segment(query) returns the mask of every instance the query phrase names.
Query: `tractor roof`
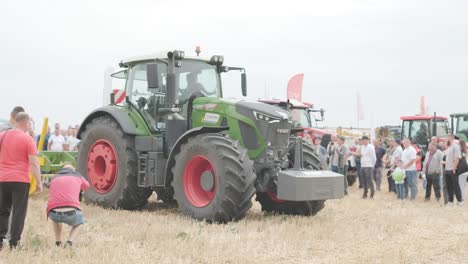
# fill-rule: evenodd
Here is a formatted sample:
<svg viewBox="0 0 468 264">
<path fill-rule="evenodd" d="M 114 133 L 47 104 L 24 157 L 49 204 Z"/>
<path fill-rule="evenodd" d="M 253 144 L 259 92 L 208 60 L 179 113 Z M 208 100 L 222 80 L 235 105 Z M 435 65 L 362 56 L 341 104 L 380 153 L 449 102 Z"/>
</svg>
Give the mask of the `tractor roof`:
<svg viewBox="0 0 468 264">
<path fill-rule="evenodd" d="M 416 120 L 433 120 L 434 118 L 434 116 L 430 115 L 417 115 L 413 116 L 405 116 L 401 117 L 401 120 L 405 121 Z M 437 116 L 436 119 L 439 120 L 447 120 L 447 118 L 442 116 Z"/>
<path fill-rule="evenodd" d="M 289 102 L 293 108 L 307 109 L 313 107 L 313 104 L 309 103 L 300 102 L 300 101 L 292 99 L 290 99 Z M 259 102 L 261 102 L 273 105 L 286 105 L 287 103 L 287 101 L 286 100 L 276 99 L 260 99 Z"/>
<path fill-rule="evenodd" d="M 167 55 L 169 51 L 164 51 L 156 53 L 150 54 L 149 54 L 127 58 L 122 60 L 122 63 L 126 65 L 130 64 L 134 64 L 138 62 L 148 61 L 152 61 L 156 59 L 167 59 L 168 57 Z M 201 57 L 197 57 L 185 56 L 184 59 L 191 59 L 203 61 L 207 62 L 211 61 L 209 59 Z"/>
<path fill-rule="evenodd" d="M 466 116 L 468 116 L 468 112 L 464 113 L 454 113 L 449 116 L 453 117 Z"/>
</svg>

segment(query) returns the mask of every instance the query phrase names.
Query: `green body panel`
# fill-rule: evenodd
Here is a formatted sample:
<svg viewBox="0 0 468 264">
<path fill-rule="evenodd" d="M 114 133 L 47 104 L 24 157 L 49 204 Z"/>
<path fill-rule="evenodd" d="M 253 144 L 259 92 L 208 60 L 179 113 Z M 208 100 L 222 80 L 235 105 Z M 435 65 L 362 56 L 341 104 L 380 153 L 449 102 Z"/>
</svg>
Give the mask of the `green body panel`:
<svg viewBox="0 0 468 264">
<path fill-rule="evenodd" d="M 117 105 L 114 107 L 120 108 L 121 111 L 125 111 L 135 125 L 136 131 L 136 135 L 139 136 L 148 136 L 152 134 L 152 133 L 146 122 L 142 116 L 137 110 L 132 107 L 118 106 Z"/>
<path fill-rule="evenodd" d="M 72 166 L 76 167 L 77 165 L 76 159 L 78 152 L 71 151 L 65 152 L 42 151 L 38 155 L 40 161 L 41 171 L 46 174 L 55 174 L 63 168 L 65 162 L 70 162 Z"/>
<path fill-rule="evenodd" d="M 248 150 L 248 154 L 251 159 L 255 159 L 265 150 L 266 146 L 264 138 L 260 133 L 255 124 L 255 122 L 248 117 L 242 115 L 236 112 L 235 104 L 239 100 L 207 97 L 194 99 L 192 118 L 192 127 L 198 127 L 202 126 L 209 127 L 218 127 L 223 125 L 223 119 L 226 119 L 229 130 L 229 137 L 240 142 L 244 147 L 245 145 L 241 133 L 239 125 L 239 122 L 243 122 L 248 125 L 254 128 L 258 141 L 259 148 L 252 150 Z"/>
</svg>

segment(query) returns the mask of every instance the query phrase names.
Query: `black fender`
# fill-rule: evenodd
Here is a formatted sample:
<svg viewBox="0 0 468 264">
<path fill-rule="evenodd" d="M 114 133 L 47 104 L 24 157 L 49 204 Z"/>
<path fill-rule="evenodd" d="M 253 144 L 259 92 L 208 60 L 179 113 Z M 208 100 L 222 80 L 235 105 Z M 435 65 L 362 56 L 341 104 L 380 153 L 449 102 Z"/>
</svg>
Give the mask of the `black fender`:
<svg viewBox="0 0 468 264">
<path fill-rule="evenodd" d="M 176 142 L 172 148 L 170 152 L 166 163 L 165 176 L 164 182 L 166 187 L 170 187 L 170 180 L 172 176 L 172 169 L 175 163 L 175 156 L 180 150 L 181 145 L 188 141 L 188 139 L 195 136 L 200 134 L 211 133 L 217 133 L 223 131 L 229 130 L 229 127 L 225 126 L 221 127 L 197 127 L 189 130 L 184 133 Z"/>
<path fill-rule="evenodd" d="M 96 109 L 87 116 L 80 126 L 79 130 L 77 134 L 77 138 L 81 140 L 81 134 L 85 129 L 87 124 L 97 117 L 105 115 L 109 115 L 113 117 L 117 122 L 120 126 L 125 134 L 132 135 L 136 135 L 136 128 L 135 124 L 130 117 L 128 111 L 122 111 L 122 107 L 111 105 L 107 105 L 109 106 L 104 106 Z"/>
</svg>

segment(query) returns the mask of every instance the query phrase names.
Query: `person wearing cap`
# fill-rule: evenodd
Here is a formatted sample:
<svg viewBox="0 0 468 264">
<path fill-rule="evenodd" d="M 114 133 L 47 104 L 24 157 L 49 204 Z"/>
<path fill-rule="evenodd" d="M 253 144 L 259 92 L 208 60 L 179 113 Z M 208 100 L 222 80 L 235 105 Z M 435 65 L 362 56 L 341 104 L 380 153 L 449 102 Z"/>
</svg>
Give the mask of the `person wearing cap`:
<svg viewBox="0 0 468 264">
<path fill-rule="evenodd" d="M 374 198 L 375 190 L 372 177 L 372 173 L 376 162 L 376 158 L 375 149 L 369 142 L 369 137 L 363 135 L 362 140 L 362 146 L 360 152 L 352 152 L 352 154 L 361 158 L 361 169 L 360 171 L 362 175 L 363 183 L 363 188 L 364 190 L 362 198 L 367 200 L 369 187 L 371 192 L 370 194 L 370 198 Z"/>
<path fill-rule="evenodd" d="M 56 246 L 62 246 L 62 230 L 63 224 L 71 226 L 71 229 L 65 246 L 71 247 L 76 236 L 79 228 L 85 222 L 81 211 L 79 198 L 80 192 L 89 188 L 89 182 L 77 172 L 75 170 L 72 165 L 66 164 L 61 171 L 60 171 L 50 180 L 49 197 L 46 212 L 47 210 L 47 215 L 52 221 L 56 243 L 55 241 Z"/>
<path fill-rule="evenodd" d="M 315 153 L 318 157 L 320 161 L 320 167 L 322 170 L 326 170 L 328 168 L 327 159 L 327 152 L 326 148 L 321 145 L 322 139 L 320 136 L 315 136 L 314 141 L 314 145 Z"/>
</svg>

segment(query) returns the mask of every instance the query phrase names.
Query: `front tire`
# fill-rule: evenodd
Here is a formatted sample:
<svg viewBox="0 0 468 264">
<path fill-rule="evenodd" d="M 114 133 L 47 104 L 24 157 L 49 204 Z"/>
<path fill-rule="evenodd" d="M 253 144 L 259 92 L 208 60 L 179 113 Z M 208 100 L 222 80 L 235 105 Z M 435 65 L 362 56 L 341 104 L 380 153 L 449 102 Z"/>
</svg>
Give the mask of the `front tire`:
<svg viewBox="0 0 468 264">
<path fill-rule="evenodd" d="M 90 182 L 90 188 L 84 192 L 85 201 L 95 203 L 108 208 L 118 208 L 130 210 L 140 209 L 146 205 L 149 197 L 152 193 L 151 188 L 142 188 L 137 186 L 137 154 L 132 148 L 133 145 L 131 136 L 124 134 L 118 123 L 111 116 L 102 116 L 96 118 L 86 125 L 85 129 L 81 135 L 82 141 L 80 145 L 78 156 L 78 171 Z"/>
<path fill-rule="evenodd" d="M 226 222 L 241 219 L 252 206 L 251 199 L 255 192 L 254 183 L 256 178 L 253 169 L 253 163 L 249 158 L 246 151 L 238 142 L 218 133 L 210 133 L 195 136 L 182 145 L 180 151 L 175 157 L 175 165 L 172 171 L 174 176 L 173 182 L 174 196 L 181 210 L 187 215 L 199 220 L 206 220 L 210 222 Z"/>
</svg>

